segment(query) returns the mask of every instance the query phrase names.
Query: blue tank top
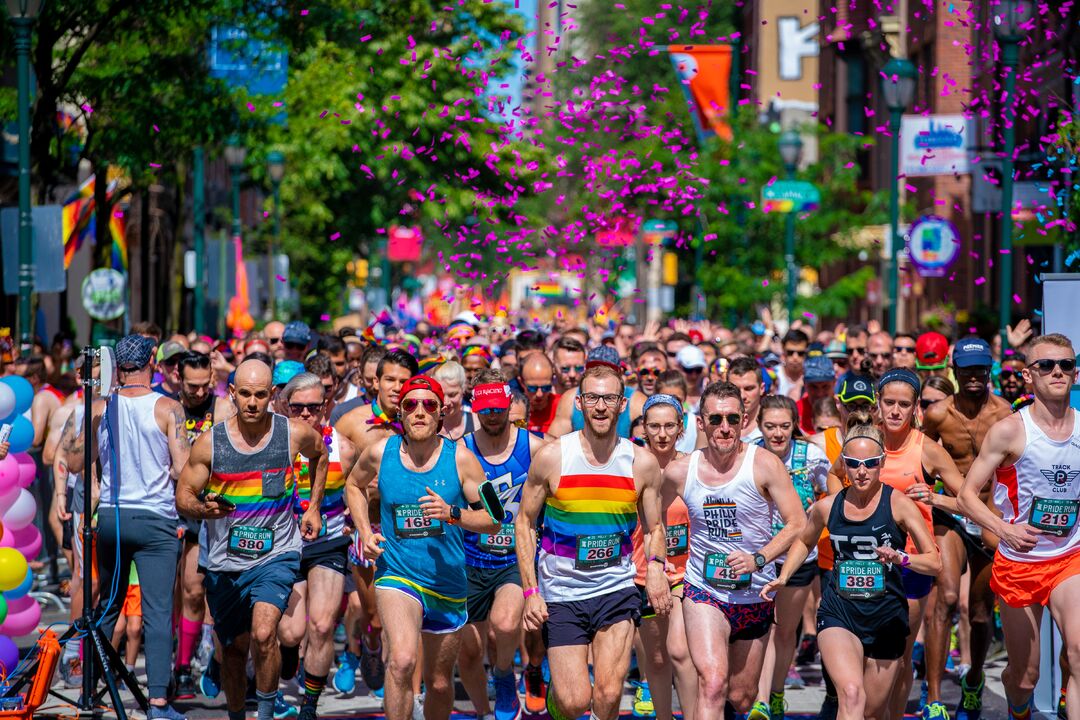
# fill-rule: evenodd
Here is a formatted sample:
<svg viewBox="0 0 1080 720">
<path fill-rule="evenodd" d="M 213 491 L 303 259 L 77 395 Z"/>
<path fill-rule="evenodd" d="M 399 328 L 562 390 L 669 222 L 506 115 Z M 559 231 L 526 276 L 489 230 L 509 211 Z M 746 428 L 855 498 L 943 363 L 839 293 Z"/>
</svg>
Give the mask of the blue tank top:
<svg viewBox="0 0 1080 720">
<path fill-rule="evenodd" d="M 466 506 L 456 466 L 455 443 L 443 437 L 438 461 L 431 470 L 421 473 L 406 469 L 401 462 L 400 453 L 402 437 L 395 434 L 387 440 L 378 474 L 380 498 L 381 531 L 386 540 L 376 564 L 376 578 L 388 575 L 404 578 L 428 590 L 452 597 L 464 597 L 467 593 L 462 531 L 460 527 L 423 517 L 418 499 L 427 494 L 426 487 L 430 487 L 450 505 Z"/>
<path fill-rule="evenodd" d="M 531 461 L 529 434 L 525 429 L 518 429 L 511 456 L 501 464 L 493 465 L 484 458 L 476 447 L 475 434 L 465 435 L 464 440 L 466 446 L 479 460 L 487 478 L 498 493 L 506 514 L 499 532 L 495 534 L 480 534 L 464 531 L 466 561 L 469 566 L 490 569 L 500 569 L 516 564 L 515 541 L 513 521 L 517 515 L 522 493 L 522 488 L 527 476 Z"/>
<path fill-rule="evenodd" d="M 624 438 L 630 439 L 631 416 L 630 418 L 630 398 L 634 392 L 634 388 L 626 387 L 623 394 L 627 401 L 626 407 L 619 415 L 616 428 L 618 436 Z M 584 415 L 575 403 L 572 410 L 572 431 L 579 431 L 583 429 L 584 425 Z"/>
</svg>

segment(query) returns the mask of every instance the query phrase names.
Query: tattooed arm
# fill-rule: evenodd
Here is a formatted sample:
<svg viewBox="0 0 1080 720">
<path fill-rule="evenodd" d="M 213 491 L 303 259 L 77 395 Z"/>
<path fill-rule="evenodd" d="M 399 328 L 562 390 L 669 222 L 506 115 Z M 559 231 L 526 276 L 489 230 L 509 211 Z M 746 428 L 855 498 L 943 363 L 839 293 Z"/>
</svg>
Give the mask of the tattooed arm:
<svg viewBox="0 0 1080 720">
<path fill-rule="evenodd" d="M 177 401 L 163 397 L 156 403 L 155 412 L 160 427 L 164 423 L 171 460 L 170 473 L 174 481 L 178 480 L 184 467 L 187 463 L 191 450 L 191 446 L 185 430 L 185 416 L 181 405 Z"/>
<path fill-rule="evenodd" d="M 77 420 L 79 413 L 72 413 L 64 427 L 61 443 L 69 472 L 80 473 L 84 472 L 85 454 L 85 435 L 82 431 L 82 422 Z M 100 430 L 100 425 L 106 405 L 105 400 L 96 400 L 93 407 L 92 430 L 95 438 Z M 98 446 L 96 442 L 92 442 L 90 447 L 91 453 L 91 464 L 98 458 Z"/>
</svg>

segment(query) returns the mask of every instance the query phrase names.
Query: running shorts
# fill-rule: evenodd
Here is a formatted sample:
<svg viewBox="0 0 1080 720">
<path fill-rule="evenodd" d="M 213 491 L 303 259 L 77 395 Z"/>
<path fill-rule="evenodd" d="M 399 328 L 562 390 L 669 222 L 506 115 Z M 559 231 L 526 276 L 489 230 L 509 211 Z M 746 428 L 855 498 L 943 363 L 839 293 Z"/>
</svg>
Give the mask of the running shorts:
<svg viewBox="0 0 1080 720">
<path fill-rule="evenodd" d="M 759 639 L 767 634 L 773 622 L 774 602 L 765 602 L 742 604 L 726 603 L 717 599 L 709 592 L 687 583 L 684 589 L 684 601 L 707 604 L 721 611 L 728 621 L 730 628 L 730 641 Z"/>
<path fill-rule="evenodd" d="M 342 536 L 340 539 L 325 541 L 305 545 L 302 550 L 300 570 L 302 576 L 306 578 L 309 571 L 315 567 L 323 567 L 342 575 L 347 575 L 348 550 L 351 540 Z"/>
<path fill-rule="evenodd" d="M 861 641 L 865 658 L 884 660 L 894 660 L 902 657 L 906 649 L 907 639 L 910 631 L 906 615 L 895 615 L 874 626 L 857 626 L 851 620 L 829 610 L 823 606 L 819 608 L 816 625 L 818 634 L 829 628 L 841 628 L 851 633 Z"/>
<path fill-rule="evenodd" d="M 286 609 L 293 586 L 299 580 L 300 554 L 290 551 L 242 571 L 207 571 L 204 580 L 207 603 L 214 621 L 214 630 L 223 646 L 229 646 L 236 638 L 249 632 L 251 628 L 252 612 L 255 603 L 261 602 L 276 606 L 282 613 Z"/>
<path fill-rule="evenodd" d="M 900 569 L 904 586 L 905 594 L 908 599 L 921 599 L 929 595 L 934 583 L 934 576 L 924 575 L 905 567 Z"/>
<path fill-rule="evenodd" d="M 640 624 L 640 600 L 636 585 L 584 600 L 548 603 L 548 618 L 542 630 L 543 639 L 546 647 L 589 645 L 598 631 L 629 619 L 636 626 Z"/>
<path fill-rule="evenodd" d="M 819 567 L 816 559 L 805 563 L 799 567 L 786 584 L 786 587 L 806 587 L 812 584 L 814 580 L 819 574 Z M 775 563 L 775 567 L 776 575 L 779 577 L 783 567 L 783 563 Z"/>
<path fill-rule="evenodd" d="M 489 617 L 496 593 L 503 585 L 516 585 L 520 594 L 521 579 L 518 566 L 514 564 L 501 568 L 482 568 L 466 566 L 466 574 L 468 582 L 468 596 L 467 600 L 468 618 L 468 623 L 476 623 L 486 621 Z"/>
<path fill-rule="evenodd" d="M 399 576 L 385 574 L 375 579 L 375 590 L 386 590 L 399 592 L 408 596 L 421 605 L 422 611 L 422 620 L 421 631 L 433 634 L 445 634 L 455 632 L 467 623 L 467 597 L 450 597 L 428 589 L 406 578 Z M 377 591 L 376 598 L 380 595 Z"/>
<path fill-rule="evenodd" d="M 1005 558 L 1000 552 L 995 554 L 990 583 L 991 588 L 1009 607 L 1020 608 L 1035 605 L 1048 606 L 1050 599 L 1050 595 L 1056 587 L 1069 578 L 1080 574 L 1080 550 L 1062 557 L 1039 562 L 1019 562 Z"/>
</svg>

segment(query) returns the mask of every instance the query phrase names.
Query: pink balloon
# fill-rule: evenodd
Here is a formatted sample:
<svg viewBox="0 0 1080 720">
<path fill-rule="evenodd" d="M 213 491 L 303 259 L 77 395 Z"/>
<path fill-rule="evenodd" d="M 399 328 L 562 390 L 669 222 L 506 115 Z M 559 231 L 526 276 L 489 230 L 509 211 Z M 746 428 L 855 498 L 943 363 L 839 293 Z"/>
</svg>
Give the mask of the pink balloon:
<svg viewBox="0 0 1080 720">
<path fill-rule="evenodd" d="M 3 546 L 4 541 L 9 537 L 13 540 L 10 546 L 16 549 L 26 557 L 28 561 L 36 558 L 40 552 L 42 546 L 43 540 L 41 533 L 33 523 L 19 530 L 12 530 L 7 533 L 4 538 L 0 538 L 0 546 Z"/>
<path fill-rule="evenodd" d="M 0 627 L 0 633 L 12 637 L 18 637 L 28 635 L 35 631 L 41 619 L 41 609 L 37 601 L 29 597 L 25 597 L 31 603 L 26 609 L 19 612 L 14 612 L 13 608 L 18 601 L 13 601 L 9 605 L 9 613 L 5 621 Z"/>
<path fill-rule="evenodd" d="M 37 467 L 33 458 L 26 452 L 14 454 L 19 466 L 19 478 L 18 483 L 20 487 L 27 488 L 32 485 L 36 477 Z"/>
<path fill-rule="evenodd" d="M 13 600 L 8 600 L 8 616 L 25 612 L 30 609 L 31 606 L 36 606 L 37 602 L 35 599 L 27 595 Z M 1 629 L 0 634 L 6 634 Z"/>
<path fill-rule="evenodd" d="M 0 492 L 0 517 L 6 513 L 19 497 L 22 489 L 15 487 L 6 492 Z"/>
<path fill-rule="evenodd" d="M 14 487 L 18 487 L 18 483 L 20 475 L 20 465 L 14 454 L 9 454 L 0 461 L 0 493 L 5 493 Z"/>
<path fill-rule="evenodd" d="M 36 516 L 37 509 L 36 502 L 32 494 L 25 489 L 19 489 L 19 494 L 15 501 L 3 515 L 3 522 L 6 530 L 16 530 L 21 529 L 32 523 Z"/>
</svg>

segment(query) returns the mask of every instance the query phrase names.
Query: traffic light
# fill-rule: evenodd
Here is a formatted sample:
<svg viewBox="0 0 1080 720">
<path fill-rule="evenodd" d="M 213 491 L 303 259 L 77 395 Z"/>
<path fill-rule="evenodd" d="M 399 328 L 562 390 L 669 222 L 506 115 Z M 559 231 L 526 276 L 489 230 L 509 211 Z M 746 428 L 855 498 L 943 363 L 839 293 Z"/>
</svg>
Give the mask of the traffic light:
<svg viewBox="0 0 1080 720">
<path fill-rule="evenodd" d="M 369 266 L 368 260 L 363 258 L 358 258 L 347 263 L 347 269 L 353 276 L 355 287 L 361 288 L 366 286 L 368 278 Z"/>
</svg>

